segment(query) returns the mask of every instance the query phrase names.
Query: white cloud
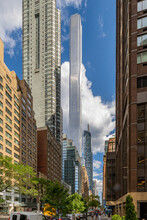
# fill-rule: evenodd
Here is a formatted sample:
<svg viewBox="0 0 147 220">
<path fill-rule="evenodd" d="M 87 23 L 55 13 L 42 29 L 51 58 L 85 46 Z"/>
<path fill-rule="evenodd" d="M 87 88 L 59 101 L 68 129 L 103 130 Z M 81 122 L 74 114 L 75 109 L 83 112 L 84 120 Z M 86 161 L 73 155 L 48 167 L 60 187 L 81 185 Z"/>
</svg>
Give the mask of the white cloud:
<svg viewBox="0 0 147 220">
<path fill-rule="evenodd" d="M 109 103 L 103 103 L 101 97 L 99 96 L 94 96 L 91 88 L 92 84 L 87 78 L 85 74 L 86 71 L 84 66 L 82 66 L 82 75 L 81 79 L 82 85 L 82 123 L 83 129 L 87 129 L 87 125 L 89 122 L 90 126 L 90 130 L 92 135 L 92 148 L 94 155 L 98 152 L 103 152 L 104 148 L 104 143 L 106 136 L 110 135 L 110 133 L 114 130 L 115 126 L 115 102 L 113 101 Z M 69 122 L 68 123 L 69 112 L 69 62 L 66 62 L 62 64 L 61 71 L 62 99 L 62 105 L 64 116 L 64 131 L 68 136 L 69 134 L 69 128 L 68 126 Z"/>
<path fill-rule="evenodd" d="M 73 6 L 78 9 L 79 9 L 79 8 L 82 4 L 83 0 L 57 0 L 57 7 L 59 7 L 61 9 L 69 6 Z"/>
<path fill-rule="evenodd" d="M 21 6 L 22 1 L 20 0 L 6 0 L 0 2 L 0 16 L 1 14 L 0 23 L 0 36 L 5 43 L 5 45 L 8 49 L 9 47 L 8 53 L 12 56 L 14 52 L 13 49 L 15 47 L 16 43 L 17 40 L 21 40 L 18 38 L 19 39 L 14 39 L 11 35 L 12 32 L 17 30 L 17 29 L 21 28 L 22 24 L 22 4 Z"/>
<path fill-rule="evenodd" d="M 102 163 L 101 161 L 95 160 L 93 162 L 93 168 L 95 169 L 99 169 L 101 167 Z"/>
<path fill-rule="evenodd" d="M 98 36 L 99 38 L 103 38 L 107 36 L 106 35 L 103 29 L 104 28 L 104 24 L 102 16 L 99 16 L 98 19 L 99 35 Z"/>
<path fill-rule="evenodd" d="M 93 172 L 93 177 L 98 177 L 96 178 L 100 177 L 99 178 L 103 177 L 103 173 Z"/>
</svg>

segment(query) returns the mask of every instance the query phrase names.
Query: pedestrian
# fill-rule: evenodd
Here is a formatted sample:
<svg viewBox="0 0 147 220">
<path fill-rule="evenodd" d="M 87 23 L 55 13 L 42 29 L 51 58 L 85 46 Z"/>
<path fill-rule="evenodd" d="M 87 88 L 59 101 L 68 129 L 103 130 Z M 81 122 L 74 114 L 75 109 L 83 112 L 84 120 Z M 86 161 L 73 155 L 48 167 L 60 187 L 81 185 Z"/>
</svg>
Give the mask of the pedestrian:
<svg viewBox="0 0 147 220">
<path fill-rule="evenodd" d="M 101 220 L 101 214 L 100 212 L 98 219 L 99 220 Z"/>
<path fill-rule="evenodd" d="M 96 212 L 96 220 L 98 217 L 98 212 Z"/>
</svg>

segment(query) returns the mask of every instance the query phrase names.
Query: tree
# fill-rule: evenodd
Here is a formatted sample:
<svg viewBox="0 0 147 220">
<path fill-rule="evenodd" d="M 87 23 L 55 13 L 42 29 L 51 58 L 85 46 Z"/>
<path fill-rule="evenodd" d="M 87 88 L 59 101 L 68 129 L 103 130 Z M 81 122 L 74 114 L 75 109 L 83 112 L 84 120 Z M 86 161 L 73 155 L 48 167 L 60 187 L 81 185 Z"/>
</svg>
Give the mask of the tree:
<svg viewBox="0 0 147 220">
<path fill-rule="evenodd" d="M 133 199 L 129 194 L 126 198 L 126 204 L 125 219 L 128 220 L 137 220 L 137 215 L 135 209 L 135 207 L 133 203 Z"/>
<path fill-rule="evenodd" d="M 100 205 L 99 196 L 95 196 L 91 195 L 89 198 L 88 206 L 92 208 L 92 209 L 95 208 L 99 207 Z"/>
<path fill-rule="evenodd" d="M 68 199 L 69 206 L 68 204 L 69 211 L 70 210 L 73 212 L 71 213 L 77 214 L 75 213 L 83 212 L 85 209 L 84 201 L 82 201 L 82 196 L 77 193 L 70 195 Z"/>
<path fill-rule="evenodd" d="M 36 173 L 33 170 L 33 168 L 27 165 L 25 166 L 21 164 L 16 164 L 12 162 L 12 158 L 0 156 L 0 174 L 1 172 L 0 181 L 0 192 L 2 192 L 5 190 L 9 189 L 13 189 L 17 191 L 22 194 L 29 195 L 36 197 L 38 195 L 38 191 L 36 190 L 36 186 L 37 182 L 35 178 L 36 177 Z"/>
<path fill-rule="evenodd" d="M 42 199 L 44 203 L 46 203 L 50 205 L 50 208 L 54 208 L 56 211 L 57 209 L 58 217 L 59 218 L 60 213 L 65 211 L 66 208 L 67 210 L 67 202 L 68 194 L 68 190 L 64 188 L 65 187 L 59 184 L 61 183 L 55 182 L 54 182 L 47 180 L 47 183 L 45 187 L 45 191 L 44 195 Z"/>
</svg>

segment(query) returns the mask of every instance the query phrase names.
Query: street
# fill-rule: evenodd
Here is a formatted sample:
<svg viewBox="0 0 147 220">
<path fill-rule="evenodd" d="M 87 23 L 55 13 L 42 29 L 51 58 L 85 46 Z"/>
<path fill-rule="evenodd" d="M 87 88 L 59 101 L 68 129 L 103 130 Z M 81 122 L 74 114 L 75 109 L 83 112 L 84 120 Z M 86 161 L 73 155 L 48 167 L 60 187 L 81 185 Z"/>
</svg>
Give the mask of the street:
<svg viewBox="0 0 147 220">
<path fill-rule="evenodd" d="M 88 220 L 110 220 L 112 219 L 105 216 L 103 214 L 100 218 L 100 216 L 96 218 L 96 217 L 95 215 L 92 219 L 92 217 L 88 217 Z"/>
</svg>

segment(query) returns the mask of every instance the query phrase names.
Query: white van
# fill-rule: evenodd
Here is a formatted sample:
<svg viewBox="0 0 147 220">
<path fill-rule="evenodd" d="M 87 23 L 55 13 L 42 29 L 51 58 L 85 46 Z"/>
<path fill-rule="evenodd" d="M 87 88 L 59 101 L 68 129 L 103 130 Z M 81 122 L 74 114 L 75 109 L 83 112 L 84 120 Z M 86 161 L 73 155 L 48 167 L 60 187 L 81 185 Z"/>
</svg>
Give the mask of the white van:
<svg viewBox="0 0 147 220">
<path fill-rule="evenodd" d="M 11 214 L 9 218 L 9 220 L 46 220 L 45 216 L 43 214 L 30 212 L 15 212 L 11 213 Z"/>
</svg>

